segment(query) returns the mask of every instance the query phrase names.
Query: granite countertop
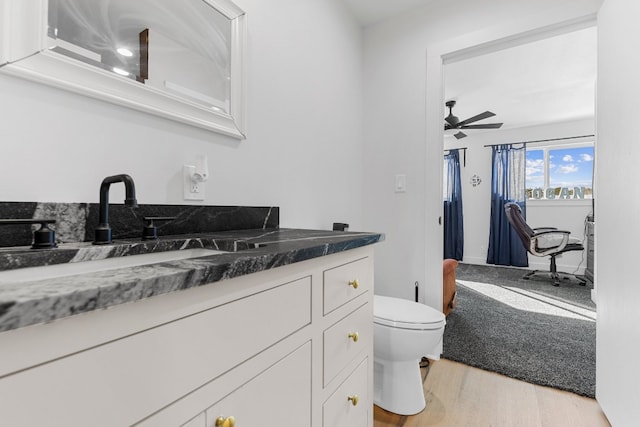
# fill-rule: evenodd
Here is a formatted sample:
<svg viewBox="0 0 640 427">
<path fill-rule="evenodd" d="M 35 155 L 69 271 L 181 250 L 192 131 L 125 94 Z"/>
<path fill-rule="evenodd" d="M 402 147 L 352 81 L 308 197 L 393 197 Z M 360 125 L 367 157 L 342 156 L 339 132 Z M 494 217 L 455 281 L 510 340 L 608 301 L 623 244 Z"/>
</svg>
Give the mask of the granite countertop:
<svg viewBox="0 0 640 427">
<path fill-rule="evenodd" d="M 61 244 L 58 248 L 49 250 L 32 250 L 27 247 L 12 247 L 0 249 L 0 270 L 13 270 L 28 267 L 68 263 L 182 249 L 204 248 L 220 250 L 226 253 L 110 270 L 30 281 L 4 280 L 0 271 L 0 331 L 5 331 L 138 300 L 158 295 L 208 284 L 376 243 L 384 238 L 383 234 L 278 228 L 230 231 L 192 235 L 165 236 L 153 241 L 134 239 L 114 241 L 114 245 L 96 246 L 88 242 Z"/>
</svg>

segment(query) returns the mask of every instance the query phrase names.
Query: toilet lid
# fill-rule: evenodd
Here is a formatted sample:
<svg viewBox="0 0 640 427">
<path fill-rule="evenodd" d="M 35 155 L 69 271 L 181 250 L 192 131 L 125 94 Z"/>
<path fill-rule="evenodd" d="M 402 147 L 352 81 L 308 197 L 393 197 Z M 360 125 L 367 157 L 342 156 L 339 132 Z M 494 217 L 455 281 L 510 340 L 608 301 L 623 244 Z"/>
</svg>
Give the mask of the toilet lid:
<svg viewBox="0 0 640 427">
<path fill-rule="evenodd" d="M 374 295 L 374 323 L 387 326 L 408 329 L 424 330 L 427 329 L 438 329 L 444 327 L 445 323 L 445 315 L 441 312 L 427 305 L 403 299 L 383 296 Z"/>
</svg>

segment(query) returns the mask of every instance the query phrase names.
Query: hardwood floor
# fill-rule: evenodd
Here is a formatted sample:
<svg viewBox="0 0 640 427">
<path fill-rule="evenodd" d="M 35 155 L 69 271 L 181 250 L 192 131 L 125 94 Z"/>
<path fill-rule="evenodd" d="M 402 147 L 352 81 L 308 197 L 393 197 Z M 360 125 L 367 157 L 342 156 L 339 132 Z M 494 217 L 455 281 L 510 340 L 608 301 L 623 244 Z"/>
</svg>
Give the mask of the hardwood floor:
<svg viewBox="0 0 640 427">
<path fill-rule="evenodd" d="M 437 361 L 432 361 L 424 385 L 427 407 L 423 412 L 413 416 L 402 416 L 385 411 L 378 407 L 374 407 L 374 427 L 425 427 L 430 426 L 453 427 L 467 427 L 480 426 L 505 427 L 611 427 L 595 400 L 571 393 L 527 383 L 498 374 L 482 370 L 444 359 Z"/>
</svg>

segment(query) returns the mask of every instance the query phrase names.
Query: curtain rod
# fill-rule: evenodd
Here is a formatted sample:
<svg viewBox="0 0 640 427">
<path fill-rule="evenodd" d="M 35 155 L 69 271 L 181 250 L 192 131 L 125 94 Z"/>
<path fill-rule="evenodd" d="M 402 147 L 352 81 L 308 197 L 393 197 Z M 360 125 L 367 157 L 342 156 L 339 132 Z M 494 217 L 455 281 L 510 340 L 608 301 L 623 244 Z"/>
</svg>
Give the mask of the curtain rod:
<svg viewBox="0 0 640 427">
<path fill-rule="evenodd" d="M 491 147 L 500 145 L 519 144 L 523 144 L 525 145 L 533 143 L 548 142 L 564 140 L 584 138 L 590 137 L 594 137 L 596 135 L 591 134 L 589 135 L 585 135 L 569 137 L 556 138 L 540 140 L 523 141 L 517 142 L 508 143 L 488 144 L 483 146 L 486 147 Z"/>
<path fill-rule="evenodd" d="M 468 147 L 458 147 L 460 148 L 445 149 L 444 152 L 450 152 L 452 150 L 462 150 L 466 151 Z"/>
<path fill-rule="evenodd" d="M 460 148 L 446 149 L 444 150 L 445 154 L 445 155 L 452 150 L 462 150 L 463 152 L 463 167 L 466 167 L 466 151 L 468 147 L 458 147 Z"/>
</svg>

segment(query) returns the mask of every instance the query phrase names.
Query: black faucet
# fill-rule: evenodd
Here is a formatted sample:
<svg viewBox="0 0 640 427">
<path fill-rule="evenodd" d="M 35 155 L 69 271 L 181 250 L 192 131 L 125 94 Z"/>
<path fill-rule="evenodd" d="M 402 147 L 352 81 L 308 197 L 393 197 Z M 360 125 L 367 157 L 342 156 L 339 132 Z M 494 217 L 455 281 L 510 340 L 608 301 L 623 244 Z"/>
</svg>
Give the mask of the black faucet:
<svg viewBox="0 0 640 427">
<path fill-rule="evenodd" d="M 99 224 L 95 230 L 95 238 L 93 244 L 98 245 L 112 243 L 112 235 L 111 228 L 109 224 L 109 188 L 112 183 L 123 182 L 125 186 L 126 196 L 124 203 L 126 206 L 134 208 L 138 206 L 135 195 L 135 185 L 133 180 L 129 175 L 123 174 L 106 177 L 103 181 L 100 188 L 100 199 Z"/>
</svg>

